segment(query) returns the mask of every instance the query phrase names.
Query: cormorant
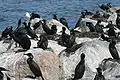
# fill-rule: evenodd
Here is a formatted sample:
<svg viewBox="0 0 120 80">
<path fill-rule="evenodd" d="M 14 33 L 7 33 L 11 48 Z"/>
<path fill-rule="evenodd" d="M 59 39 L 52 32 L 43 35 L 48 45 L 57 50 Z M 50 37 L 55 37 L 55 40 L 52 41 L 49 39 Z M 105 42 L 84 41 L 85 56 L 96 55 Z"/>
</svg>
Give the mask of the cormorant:
<svg viewBox="0 0 120 80">
<path fill-rule="evenodd" d="M 37 63 L 33 60 L 33 55 L 30 53 L 28 53 L 23 55 L 27 55 L 29 58 L 28 57 L 27 62 L 31 71 L 32 71 L 35 76 L 35 79 L 37 77 L 41 77 L 43 79 L 41 80 L 45 80 L 44 79 L 41 72 L 40 68 Z"/>
</svg>

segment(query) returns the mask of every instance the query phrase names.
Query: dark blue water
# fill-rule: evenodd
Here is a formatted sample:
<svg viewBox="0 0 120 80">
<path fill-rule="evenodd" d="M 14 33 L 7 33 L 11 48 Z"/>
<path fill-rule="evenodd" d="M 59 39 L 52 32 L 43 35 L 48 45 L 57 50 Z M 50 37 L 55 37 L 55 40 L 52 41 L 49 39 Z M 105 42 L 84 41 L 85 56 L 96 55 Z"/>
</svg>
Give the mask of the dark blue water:
<svg viewBox="0 0 120 80">
<path fill-rule="evenodd" d="M 74 27 L 74 26 L 80 15 L 80 12 L 85 9 L 92 11 L 95 11 L 100 10 L 98 6 L 97 7 L 98 2 L 99 4 L 111 2 L 113 4 L 111 5 L 119 6 L 120 4 L 120 0 L 0 0 L 0 30 L 1 30 L 8 26 L 12 26 L 16 27 L 17 25 L 17 20 L 22 17 L 24 17 L 26 11 L 27 12 L 36 12 L 40 14 L 42 18 L 46 19 L 50 19 L 52 18 L 52 14 L 57 14 L 58 18 L 63 17 L 64 17 L 68 20 L 69 24 L 70 27 Z"/>
</svg>

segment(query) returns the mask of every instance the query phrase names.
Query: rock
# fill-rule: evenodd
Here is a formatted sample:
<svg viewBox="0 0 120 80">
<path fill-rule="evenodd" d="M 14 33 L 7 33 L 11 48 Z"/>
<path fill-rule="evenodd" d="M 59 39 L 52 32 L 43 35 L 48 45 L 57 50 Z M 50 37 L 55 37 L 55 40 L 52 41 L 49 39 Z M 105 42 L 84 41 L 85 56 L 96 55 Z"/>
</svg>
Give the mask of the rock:
<svg viewBox="0 0 120 80">
<path fill-rule="evenodd" d="M 9 72 L 8 73 L 8 74 L 11 78 L 11 80 L 22 80 L 25 76 L 29 75 L 33 75 L 33 74 L 29 68 L 29 67 L 26 61 L 27 59 L 28 58 L 24 55 L 23 54 L 29 53 L 29 52 L 33 54 L 34 57 L 34 61 L 38 64 L 42 72 L 43 76 L 45 79 L 46 80 L 64 80 L 64 77 L 63 68 L 59 58 L 56 54 L 49 51 L 45 51 L 39 48 L 35 48 L 37 49 L 33 49 L 26 51 L 28 52 L 22 52 L 16 53 L 12 52 L 10 53 L 6 53 L 2 54 L 1 60 L 0 64 L 1 62 L 0 66 L 2 66 L 11 71 Z"/>
<path fill-rule="evenodd" d="M 104 71 L 103 75 L 104 75 L 107 80 L 120 80 L 120 71 L 119 73 L 120 67 L 120 62 L 119 64 L 120 61 L 119 60 L 117 61 L 113 59 L 109 58 L 108 59 L 104 59 L 100 64 L 100 66 Z"/>
<path fill-rule="evenodd" d="M 111 57 L 110 53 L 109 52 L 108 46 L 108 42 L 101 41 L 96 39 L 97 40 L 91 40 L 84 42 L 82 46 L 78 49 L 76 50 L 74 54 L 69 53 L 72 55 L 66 56 L 65 57 L 66 53 L 67 52 L 62 52 L 60 56 L 60 58 L 62 62 L 65 73 L 66 80 L 67 79 L 73 78 L 72 74 L 73 76 L 74 74 L 74 70 L 76 66 L 81 59 L 80 58 L 81 53 L 85 53 L 86 56 L 85 61 L 86 68 L 85 73 L 82 79 L 83 80 L 92 80 L 92 78 L 94 78 L 96 72 L 96 68 L 98 67 L 100 62 L 105 58 L 107 58 Z"/>
</svg>

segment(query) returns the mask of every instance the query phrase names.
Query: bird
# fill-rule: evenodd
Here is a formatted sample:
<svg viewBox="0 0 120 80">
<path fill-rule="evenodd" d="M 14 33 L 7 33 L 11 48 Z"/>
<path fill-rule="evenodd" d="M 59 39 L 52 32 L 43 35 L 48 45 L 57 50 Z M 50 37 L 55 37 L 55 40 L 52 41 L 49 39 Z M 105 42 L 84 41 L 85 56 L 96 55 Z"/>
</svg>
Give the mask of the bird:
<svg viewBox="0 0 120 80">
<path fill-rule="evenodd" d="M 71 33 L 73 34 L 69 35 L 65 33 L 66 29 L 65 27 L 62 27 L 62 35 L 61 36 L 63 45 L 68 48 L 70 48 L 74 45 L 75 41 L 75 37 L 74 34 L 75 36 L 74 31 L 72 32 L 71 30 Z"/>
<path fill-rule="evenodd" d="M 109 3 L 100 5 L 98 3 L 98 5 L 101 9 L 105 11 L 109 10 L 112 6 L 111 7 L 111 3 Z"/>
<path fill-rule="evenodd" d="M 46 36 L 44 35 L 40 35 L 40 39 L 37 43 L 37 47 L 44 49 L 43 50 L 47 49 L 48 44 L 48 40 Z"/>
<path fill-rule="evenodd" d="M 53 19 L 57 20 L 58 22 L 57 15 L 55 14 L 53 14 Z"/>
<path fill-rule="evenodd" d="M 25 28 L 26 30 L 28 35 L 33 39 L 37 39 L 38 37 L 34 31 L 30 28 L 30 24 L 32 23 L 28 22 L 28 26 L 26 22 L 23 22 L 24 26 L 25 24 Z"/>
<path fill-rule="evenodd" d="M 23 33 L 19 32 L 15 31 L 17 30 L 13 31 L 12 26 L 9 28 L 7 28 L 5 32 L 8 34 L 6 35 L 8 35 L 17 43 L 26 51 L 26 50 L 30 49 L 31 43 L 31 42 L 27 35 Z"/>
<path fill-rule="evenodd" d="M 119 60 L 120 58 L 117 50 L 115 46 L 116 44 L 116 40 L 115 39 L 111 39 L 111 40 L 109 44 L 109 51 L 113 58 L 114 59 Z"/>
<path fill-rule="evenodd" d="M 56 25 L 52 25 L 51 30 L 46 23 L 46 20 L 41 20 L 43 21 L 42 26 L 43 30 L 47 33 L 45 34 L 52 35 L 56 34 L 57 30 L 57 26 Z"/>
<path fill-rule="evenodd" d="M 20 27 L 21 23 L 21 19 L 19 19 L 18 22 L 18 27 Z"/>
<path fill-rule="evenodd" d="M 32 71 L 35 76 L 35 79 L 37 77 L 41 77 L 42 79 L 43 80 L 44 80 L 42 73 L 39 66 L 38 65 L 33 59 L 33 57 L 32 53 L 28 53 L 23 55 L 27 55 L 29 58 L 28 57 L 27 62 L 31 71 Z"/>
<path fill-rule="evenodd" d="M 77 80 L 82 78 L 85 72 L 85 54 L 83 52 L 81 55 L 81 60 L 77 65 L 75 69 L 75 74 L 73 79 L 71 80 Z"/>
<path fill-rule="evenodd" d="M 102 74 L 102 69 L 98 67 L 97 69 L 96 67 L 97 71 L 97 72 L 95 76 L 94 80 L 106 80 L 104 76 Z"/>
<path fill-rule="evenodd" d="M 69 31 L 68 23 L 67 20 L 63 17 L 59 19 L 60 23 L 61 23 L 68 28 Z"/>
<path fill-rule="evenodd" d="M 2 32 L 0 39 L 1 40 L 8 38 L 8 33 L 6 32 L 8 29 L 8 27 L 6 27 Z"/>
</svg>

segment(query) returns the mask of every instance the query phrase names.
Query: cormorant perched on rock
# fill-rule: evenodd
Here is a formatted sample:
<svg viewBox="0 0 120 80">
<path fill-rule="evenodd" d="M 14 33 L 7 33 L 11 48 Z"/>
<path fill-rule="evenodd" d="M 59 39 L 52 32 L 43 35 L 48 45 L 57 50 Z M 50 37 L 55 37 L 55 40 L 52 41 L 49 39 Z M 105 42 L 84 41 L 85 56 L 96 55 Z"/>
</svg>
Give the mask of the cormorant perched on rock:
<svg viewBox="0 0 120 80">
<path fill-rule="evenodd" d="M 78 64 L 75 69 L 75 74 L 73 80 L 77 80 L 82 78 L 84 74 L 85 70 L 85 54 L 83 52 L 81 55 L 81 60 Z"/>
<path fill-rule="evenodd" d="M 112 7 L 111 4 L 112 3 L 108 3 L 105 5 L 106 4 L 99 5 L 98 3 L 98 5 L 101 9 L 106 11 L 110 9 Z"/>
<path fill-rule="evenodd" d="M 47 33 L 45 34 L 52 35 L 56 34 L 57 30 L 57 29 L 56 25 L 52 25 L 51 30 L 46 23 L 46 20 L 43 20 L 42 26 L 43 30 Z"/>
<path fill-rule="evenodd" d="M 107 80 L 105 78 L 102 74 L 102 69 L 100 68 L 96 68 L 97 70 L 97 74 L 95 76 L 94 80 Z"/>
<path fill-rule="evenodd" d="M 47 49 L 48 44 L 48 40 L 46 36 L 42 35 L 40 35 L 40 39 L 37 43 L 37 47 L 44 49 L 43 50 Z"/>
<path fill-rule="evenodd" d="M 53 19 L 57 20 L 58 22 L 57 15 L 55 14 L 53 14 Z"/>
<path fill-rule="evenodd" d="M 6 29 L 5 27 L 5 31 L 4 29 L 1 35 L 0 40 L 4 39 L 8 37 L 8 33 L 6 31 L 8 30 L 8 26 Z"/>
<path fill-rule="evenodd" d="M 86 22 L 86 27 L 87 25 L 90 30 L 90 32 L 95 32 L 95 30 L 96 32 L 95 27 L 92 23 L 93 22 Z"/>
<path fill-rule="evenodd" d="M 33 55 L 30 53 L 28 53 L 23 55 L 27 55 L 29 58 L 28 57 L 27 62 L 31 71 L 32 71 L 35 76 L 35 79 L 37 77 L 41 77 L 43 79 L 41 80 L 45 80 L 44 79 L 41 72 L 40 68 L 37 63 L 33 60 Z"/>
<path fill-rule="evenodd" d="M 73 31 L 73 34 L 69 35 L 65 33 L 66 29 L 65 27 L 62 27 L 62 42 L 65 47 L 70 48 L 72 47 L 75 42 L 75 36 L 73 35 L 75 35 Z"/>
<path fill-rule="evenodd" d="M 85 11 L 85 15 L 93 15 L 93 13 L 87 10 L 83 10 Z"/>
<path fill-rule="evenodd" d="M 69 31 L 68 23 L 66 19 L 62 17 L 62 18 L 59 19 L 60 23 L 61 23 L 68 28 Z"/>
<path fill-rule="evenodd" d="M 109 47 L 109 51 L 111 55 L 113 58 L 114 59 L 118 60 L 120 58 L 117 50 L 115 46 L 116 44 L 116 40 L 114 39 L 113 38 L 110 42 Z"/>
<path fill-rule="evenodd" d="M 37 39 L 38 37 L 34 31 L 30 28 L 30 24 L 31 24 L 29 21 L 28 26 L 26 22 L 22 23 L 24 24 L 28 35 L 33 39 Z"/>
<path fill-rule="evenodd" d="M 117 33 L 116 35 L 115 28 L 116 30 L 115 25 L 112 24 L 112 21 L 109 21 L 108 25 L 105 27 L 110 29 L 107 31 L 107 33 L 109 37 L 109 39 L 113 39 L 116 38 L 116 40 L 119 35 L 119 32 L 117 36 Z"/>
<path fill-rule="evenodd" d="M 18 28 L 21 24 L 21 19 L 19 19 L 18 22 Z"/>
<path fill-rule="evenodd" d="M 13 38 L 14 41 L 18 43 L 18 44 L 22 46 L 22 48 L 26 50 L 30 49 L 31 43 L 31 42 L 27 35 L 23 33 L 15 31 L 12 30 L 12 26 L 9 28 L 7 28 L 6 33 L 12 38 Z"/>
<path fill-rule="evenodd" d="M 2 71 L 9 71 L 5 69 L 6 68 L 0 67 L 0 76 L 0 80 L 5 80 L 3 79 L 5 75 L 1 72 Z M 7 80 L 10 80 L 10 78 L 7 78 Z M 6 74 L 6 76 L 7 76 L 7 75 Z"/>
<path fill-rule="evenodd" d="M 108 32 L 107 30 L 109 38 L 113 37 L 116 38 L 117 36 L 116 35 L 114 26 L 109 27 L 109 28 Z"/>
<path fill-rule="evenodd" d="M 95 29 L 97 33 L 103 33 L 103 27 L 105 26 L 101 25 L 101 20 L 98 20 L 95 26 Z"/>
<path fill-rule="evenodd" d="M 83 18 L 85 18 L 85 13 L 83 12 L 81 12 L 81 14 L 74 28 L 74 29 L 80 26 L 81 24 L 82 17 Z"/>
</svg>

